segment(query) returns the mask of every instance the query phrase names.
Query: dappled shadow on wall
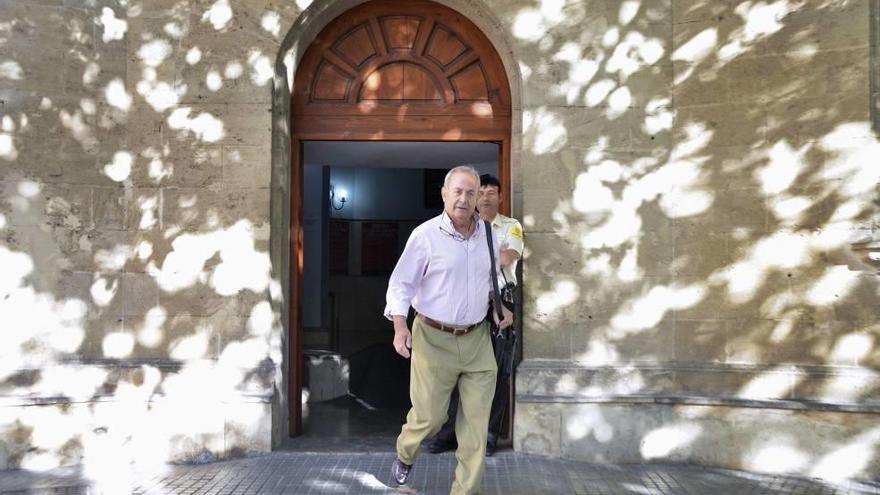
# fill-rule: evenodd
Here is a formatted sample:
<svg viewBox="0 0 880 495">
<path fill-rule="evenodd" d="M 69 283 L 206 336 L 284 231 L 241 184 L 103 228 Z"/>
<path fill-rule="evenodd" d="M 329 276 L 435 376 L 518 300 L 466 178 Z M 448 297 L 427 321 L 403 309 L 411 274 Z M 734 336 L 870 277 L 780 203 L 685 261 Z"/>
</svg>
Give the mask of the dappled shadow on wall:
<svg viewBox="0 0 880 495">
<path fill-rule="evenodd" d="M 39 469 L 78 463 L 110 493 L 122 493 L 136 476 L 130 468 L 159 469 L 166 461 L 215 459 L 271 449 L 271 403 L 281 363 L 281 327 L 271 299 L 281 297 L 269 262 L 270 97 L 282 25 L 289 25 L 298 8 L 295 4 L 263 9 L 220 0 L 202 5 L 180 0 L 155 6 L 139 1 L 111 4 L 86 0 L 73 7 L 46 6 L 31 2 L 4 3 L 0 32 L 0 173 L 0 312 L 4 320 L 0 341 L 0 439 L 0 467 Z"/>
<path fill-rule="evenodd" d="M 869 52 L 865 2 L 674 2 L 674 6 L 629 1 L 598 12 L 579 5 L 541 6 L 511 12 L 514 34 L 527 49 L 520 64 L 524 80 L 524 161 L 534 171 L 522 174 L 528 249 L 525 254 L 527 358 L 566 360 L 560 380 L 532 385 L 547 394 L 575 398 L 687 396 L 712 404 L 772 406 L 773 401 L 812 402 L 841 411 L 870 411 L 878 392 L 878 279 L 878 168 L 872 165 L 880 145 L 871 129 L 867 100 Z M 757 432 L 730 447 L 740 458 L 728 463 L 763 471 L 793 471 L 834 478 L 866 474 L 876 462 L 878 431 L 865 416 L 851 415 L 846 434 L 808 438 L 783 419 L 774 433 Z M 689 452 L 712 458 L 714 441 L 727 430 L 703 431 L 706 414 L 724 415 L 743 424 L 759 424 L 740 411 L 694 407 L 691 417 L 660 419 L 645 438 L 634 439 L 642 460 L 687 459 Z M 586 438 L 598 444 L 629 441 L 625 423 L 604 415 L 602 407 L 587 403 L 563 419 L 563 437 L 570 446 Z M 592 36 L 572 42 L 581 31 Z"/>
</svg>

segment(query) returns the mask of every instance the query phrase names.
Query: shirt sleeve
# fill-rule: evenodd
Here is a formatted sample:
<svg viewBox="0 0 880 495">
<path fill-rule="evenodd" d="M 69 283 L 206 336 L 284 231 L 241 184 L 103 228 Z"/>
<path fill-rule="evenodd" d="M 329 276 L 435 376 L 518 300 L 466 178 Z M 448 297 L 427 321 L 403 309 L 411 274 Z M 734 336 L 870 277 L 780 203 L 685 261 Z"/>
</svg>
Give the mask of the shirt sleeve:
<svg viewBox="0 0 880 495">
<path fill-rule="evenodd" d="M 428 258 L 427 245 L 422 237 L 416 232 L 409 239 L 391 275 L 386 296 L 386 305 L 384 311 L 384 316 L 391 321 L 395 315 L 407 317 L 412 300 L 415 296 L 427 266 Z"/>
<path fill-rule="evenodd" d="M 521 257 L 522 255 L 524 246 L 523 237 L 523 231 L 520 223 L 517 219 L 512 219 L 512 224 L 509 228 L 506 241 L 507 245 L 507 249 L 515 250 Z"/>
</svg>

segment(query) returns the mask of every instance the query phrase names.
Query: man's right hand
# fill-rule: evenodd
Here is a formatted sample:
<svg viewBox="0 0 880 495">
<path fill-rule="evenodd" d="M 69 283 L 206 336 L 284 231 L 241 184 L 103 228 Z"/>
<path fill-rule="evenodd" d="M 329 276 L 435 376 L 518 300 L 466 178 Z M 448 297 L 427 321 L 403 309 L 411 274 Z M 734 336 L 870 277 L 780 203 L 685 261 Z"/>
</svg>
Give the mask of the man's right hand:
<svg viewBox="0 0 880 495">
<path fill-rule="evenodd" d="M 394 316 L 394 332 L 393 345 L 396 352 L 405 358 L 409 358 L 411 354 L 410 350 L 412 347 L 412 336 L 410 331 L 406 324 L 406 320 L 398 316 Z"/>
</svg>

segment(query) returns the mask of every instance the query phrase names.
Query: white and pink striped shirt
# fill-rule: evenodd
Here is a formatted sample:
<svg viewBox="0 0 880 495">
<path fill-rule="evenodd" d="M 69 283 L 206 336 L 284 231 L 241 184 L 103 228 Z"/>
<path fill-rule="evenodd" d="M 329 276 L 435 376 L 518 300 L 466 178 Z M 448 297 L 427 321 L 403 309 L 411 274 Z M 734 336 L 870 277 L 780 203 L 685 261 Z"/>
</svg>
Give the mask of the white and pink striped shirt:
<svg viewBox="0 0 880 495">
<path fill-rule="evenodd" d="M 442 323 L 457 326 L 468 326 L 483 320 L 487 313 L 492 290 L 490 265 L 485 226 L 475 213 L 474 218 L 477 223 L 476 231 L 467 239 L 456 231 L 448 215 L 444 212 L 420 225 L 413 231 L 390 278 L 386 298 L 385 316 L 391 320 L 393 315 L 407 316 L 410 305 L 419 313 Z M 493 233 L 493 245 L 496 263 L 496 271 L 500 270 L 498 245 Z"/>
</svg>

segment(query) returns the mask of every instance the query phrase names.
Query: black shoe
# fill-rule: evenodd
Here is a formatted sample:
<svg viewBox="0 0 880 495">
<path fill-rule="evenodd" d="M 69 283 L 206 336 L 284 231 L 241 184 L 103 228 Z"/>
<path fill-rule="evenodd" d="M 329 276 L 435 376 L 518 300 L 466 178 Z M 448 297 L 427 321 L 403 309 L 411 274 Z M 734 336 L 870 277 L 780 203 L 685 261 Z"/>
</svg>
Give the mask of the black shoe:
<svg viewBox="0 0 880 495">
<path fill-rule="evenodd" d="M 453 450 L 457 447 L 457 442 L 454 440 L 445 440 L 436 438 L 426 445 L 426 451 L 432 454 L 436 454 L 448 451 Z"/>
<path fill-rule="evenodd" d="M 395 481 L 398 485 L 406 485 L 410 473 L 413 465 L 408 465 L 396 458 L 392 465 L 391 470 L 392 476 Z"/>
<path fill-rule="evenodd" d="M 494 442 L 489 441 L 488 443 L 487 441 L 486 453 L 486 457 L 490 457 L 494 455 L 496 451 L 496 443 Z"/>
</svg>

